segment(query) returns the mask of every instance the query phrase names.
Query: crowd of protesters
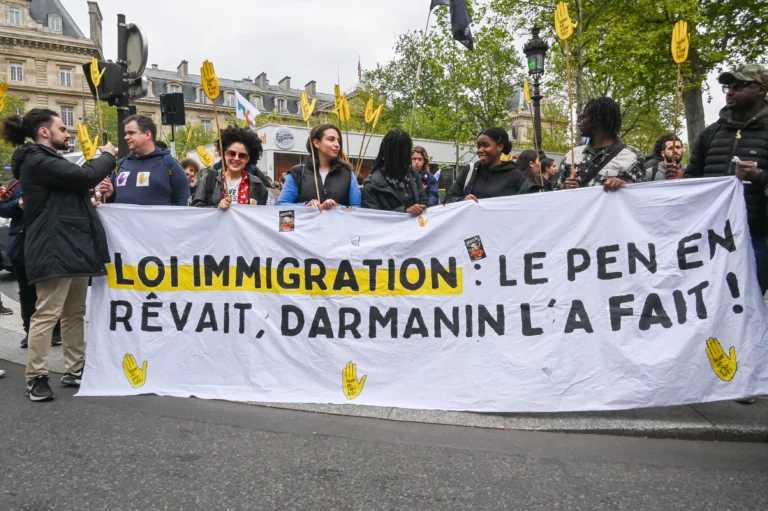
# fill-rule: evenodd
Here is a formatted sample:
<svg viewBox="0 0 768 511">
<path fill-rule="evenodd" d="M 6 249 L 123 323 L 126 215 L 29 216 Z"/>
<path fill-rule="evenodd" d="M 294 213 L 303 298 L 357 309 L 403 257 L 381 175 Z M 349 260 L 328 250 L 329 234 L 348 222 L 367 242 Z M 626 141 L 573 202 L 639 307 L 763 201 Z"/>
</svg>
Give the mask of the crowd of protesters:
<svg viewBox="0 0 768 511">
<path fill-rule="evenodd" d="M 156 139 L 158 130 L 150 117 L 132 116 L 124 121 L 129 154 L 117 162 L 111 143 L 99 148 L 102 154 L 81 167 L 66 160 L 57 152 L 66 148 L 70 134 L 56 112 L 36 108 L 23 116 L 11 116 L 3 121 L 2 138 L 18 147 L 12 158 L 12 173 L 20 183 L 10 194 L 0 188 L 0 216 L 12 219 L 8 250 L 18 280 L 28 355 L 26 393 L 32 401 L 48 401 L 55 396 L 48 383 L 47 357 L 60 321 L 67 370 L 60 384 L 78 387 L 84 364 L 83 326 L 88 278 L 104 276 L 109 258 L 104 231 L 95 209 L 94 193 L 112 203 L 151 206 L 190 206 L 228 210 L 234 205 L 282 205 L 314 207 L 324 211 L 338 206 L 373 209 L 417 215 L 440 202 L 437 177 L 430 172 L 430 155 L 404 132 L 395 129 L 384 136 L 371 173 L 361 182 L 344 156 L 341 131 L 328 123 L 312 129 L 305 147 L 310 156 L 274 182 L 256 166 L 263 152 L 261 142 L 253 130 L 232 126 L 219 133 L 223 153 L 216 164 L 203 175 L 196 160 L 177 161 Z M 445 194 L 443 204 L 599 186 L 612 193 L 629 184 L 677 179 L 733 175 L 744 182 L 749 226 L 757 264 L 759 285 L 764 294 L 768 287 L 768 201 L 766 197 L 768 158 L 768 70 L 755 64 L 719 76 L 727 100 L 718 121 L 705 129 L 696 139 L 687 168 L 683 165 L 684 145 L 673 133 L 661 135 L 648 157 L 621 141 L 622 118 L 620 108 L 610 97 L 591 99 L 577 118 L 579 130 L 588 143 L 567 154 L 560 164 L 534 151 L 525 151 L 511 159 L 512 145 L 506 129 L 491 126 L 477 135 L 476 164 L 461 171 Z"/>
</svg>

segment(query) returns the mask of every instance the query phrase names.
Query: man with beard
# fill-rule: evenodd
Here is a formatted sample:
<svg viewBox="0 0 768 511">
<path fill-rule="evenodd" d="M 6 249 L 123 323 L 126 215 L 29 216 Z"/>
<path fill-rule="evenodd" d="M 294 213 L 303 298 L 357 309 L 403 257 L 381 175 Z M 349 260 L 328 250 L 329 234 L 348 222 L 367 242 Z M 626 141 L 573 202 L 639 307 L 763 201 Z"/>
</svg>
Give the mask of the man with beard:
<svg viewBox="0 0 768 511">
<path fill-rule="evenodd" d="M 623 144 L 619 138 L 622 122 L 620 107 L 611 98 L 601 97 L 589 101 L 579 117 L 579 125 L 582 136 L 589 137 L 589 144 L 575 148 L 575 166 L 570 151 L 560 164 L 560 179 L 555 189 L 571 189 L 590 186 L 603 186 L 606 191 L 614 191 L 626 184 L 645 181 L 645 171 L 642 153 L 637 149 Z M 571 176 L 575 169 L 575 177 Z"/>
<path fill-rule="evenodd" d="M 13 154 L 11 167 L 14 178 L 18 179 L 24 192 L 23 201 L 25 233 L 25 272 L 30 285 L 35 285 L 37 293 L 36 310 L 31 319 L 26 375 L 26 393 L 31 401 L 49 401 L 55 397 L 48 383 L 47 361 L 53 329 L 60 318 L 66 371 L 60 383 L 65 386 L 79 386 L 84 364 L 84 325 L 85 303 L 89 277 L 106 275 L 105 263 L 110 262 L 105 232 L 91 202 L 90 191 L 115 169 L 115 148 L 109 143 L 99 148 L 101 155 L 81 167 L 68 161 L 57 152 L 66 150 L 71 136 L 57 113 L 46 109 L 34 109 L 23 116 L 13 115 L 3 120 L 0 134 L 4 140 L 18 147 Z M 31 138 L 33 143 L 24 143 Z"/>
<path fill-rule="evenodd" d="M 655 161 L 650 165 L 646 165 L 646 181 L 657 181 L 669 179 L 680 179 L 683 177 L 684 169 L 681 165 L 682 158 L 684 153 L 684 147 L 680 139 L 671 134 L 667 134 L 661 141 L 660 159 Z"/>
</svg>

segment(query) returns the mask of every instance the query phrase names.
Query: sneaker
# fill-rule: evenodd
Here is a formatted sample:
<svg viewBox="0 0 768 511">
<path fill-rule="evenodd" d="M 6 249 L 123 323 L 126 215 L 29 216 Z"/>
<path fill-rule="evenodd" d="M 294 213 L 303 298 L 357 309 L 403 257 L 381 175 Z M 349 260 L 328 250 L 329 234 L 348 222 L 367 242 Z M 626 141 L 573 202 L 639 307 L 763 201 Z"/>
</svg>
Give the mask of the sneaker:
<svg viewBox="0 0 768 511">
<path fill-rule="evenodd" d="M 62 344 L 62 340 L 60 331 L 54 331 L 53 335 L 52 336 L 51 345 L 52 347 L 61 346 Z"/>
<path fill-rule="evenodd" d="M 6 374 L 5 370 L 0 370 L 0 378 L 4 378 Z"/>
<path fill-rule="evenodd" d="M 28 335 L 25 335 L 24 339 L 22 339 L 20 346 L 21 349 L 28 349 Z"/>
<path fill-rule="evenodd" d="M 80 387 L 83 372 L 82 367 L 78 372 L 67 373 L 61 378 L 60 383 L 62 386 L 69 387 Z"/>
<path fill-rule="evenodd" d="M 740 404 L 753 404 L 756 402 L 756 398 L 754 397 L 750 397 L 752 398 L 737 399 L 736 402 Z"/>
<path fill-rule="evenodd" d="M 4 306 L 0 305 L 0 315 L 13 315 L 13 310 Z"/>
<path fill-rule="evenodd" d="M 48 375 L 40 375 L 33 379 L 29 380 L 26 386 L 25 392 L 31 401 L 40 402 L 53 400 L 55 396 L 48 383 L 49 378 Z"/>
</svg>

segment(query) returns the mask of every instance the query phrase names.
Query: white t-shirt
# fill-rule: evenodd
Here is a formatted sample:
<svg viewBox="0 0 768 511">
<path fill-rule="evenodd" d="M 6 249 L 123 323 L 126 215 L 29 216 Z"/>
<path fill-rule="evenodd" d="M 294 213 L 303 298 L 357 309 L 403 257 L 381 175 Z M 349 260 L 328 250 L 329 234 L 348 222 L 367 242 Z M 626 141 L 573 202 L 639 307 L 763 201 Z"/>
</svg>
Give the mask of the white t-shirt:
<svg viewBox="0 0 768 511">
<path fill-rule="evenodd" d="M 324 186 L 326 178 L 329 173 L 330 172 L 325 172 L 319 171 L 321 178 L 323 186 Z"/>
<path fill-rule="evenodd" d="M 233 204 L 238 204 L 238 193 L 242 178 L 238 178 L 238 179 L 234 181 L 230 180 L 227 181 L 228 193 L 231 200 Z"/>
</svg>

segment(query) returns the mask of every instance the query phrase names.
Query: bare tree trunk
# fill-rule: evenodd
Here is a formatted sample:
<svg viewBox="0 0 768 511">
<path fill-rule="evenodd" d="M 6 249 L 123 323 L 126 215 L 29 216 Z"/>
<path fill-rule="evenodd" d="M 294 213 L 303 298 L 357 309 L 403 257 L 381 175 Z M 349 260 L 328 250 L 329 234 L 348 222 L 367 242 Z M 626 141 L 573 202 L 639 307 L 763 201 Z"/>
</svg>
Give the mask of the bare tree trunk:
<svg viewBox="0 0 768 511">
<path fill-rule="evenodd" d="M 689 144 L 693 145 L 697 136 L 706 126 L 702 95 L 702 91 L 701 82 L 695 85 L 689 83 L 684 89 L 682 95 L 682 99 L 685 109 L 685 116 L 687 127 L 687 132 Z"/>
</svg>

